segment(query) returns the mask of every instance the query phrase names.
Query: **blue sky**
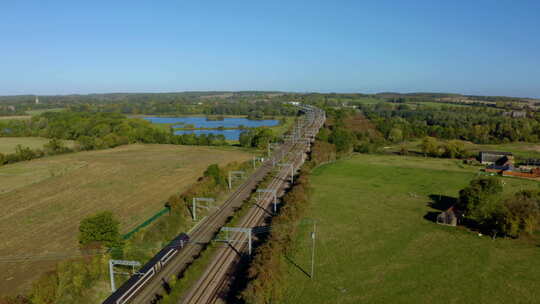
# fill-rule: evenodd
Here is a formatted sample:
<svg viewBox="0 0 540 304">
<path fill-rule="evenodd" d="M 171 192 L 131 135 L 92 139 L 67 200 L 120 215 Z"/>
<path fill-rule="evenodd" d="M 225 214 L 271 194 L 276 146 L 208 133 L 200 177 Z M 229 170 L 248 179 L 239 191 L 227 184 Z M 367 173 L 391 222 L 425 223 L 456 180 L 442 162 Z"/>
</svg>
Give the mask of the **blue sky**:
<svg viewBox="0 0 540 304">
<path fill-rule="evenodd" d="M 145 92 L 207 90 L 263 90 L 339 92 L 428 91 L 532 97 L 540 97 L 540 1 L 456 1 L 252 1 L 14 1 L 0 0 L 0 94 L 53 94 L 119 92 Z"/>
</svg>

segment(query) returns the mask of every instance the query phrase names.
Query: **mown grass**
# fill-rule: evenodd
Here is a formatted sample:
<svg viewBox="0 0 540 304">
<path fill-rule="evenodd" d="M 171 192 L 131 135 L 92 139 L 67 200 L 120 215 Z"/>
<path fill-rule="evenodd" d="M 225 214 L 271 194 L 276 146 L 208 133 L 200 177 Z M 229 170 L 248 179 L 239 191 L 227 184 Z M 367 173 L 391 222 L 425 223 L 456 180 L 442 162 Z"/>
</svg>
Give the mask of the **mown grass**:
<svg viewBox="0 0 540 304">
<path fill-rule="evenodd" d="M 424 218 L 428 213 L 437 211 L 428 206 L 433 196 L 457 196 L 459 190 L 468 184 L 475 174 L 476 168 L 463 167 L 454 160 L 376 155 L 356 155 L 350 159 L 323 166 L 313 171 L 312 182 L 314 189 L 311 210 L 307 216 L 317 219 L 316 267 L 313 281 L 303 271 L 310 272 L 310 226 L 305 226 L 296 241 L 297 251 L 291 257 L 284 286 L 286 290 L 284 303 L 491 303 L 538 303 L 540 299 L 540 251 L 537 240 L 491 239 L 465 229 L 438 225 Z M 505 178 L 505 192 L 511 192 L 523 188 L 538 188 L 539 182 Z"/>
</svg>

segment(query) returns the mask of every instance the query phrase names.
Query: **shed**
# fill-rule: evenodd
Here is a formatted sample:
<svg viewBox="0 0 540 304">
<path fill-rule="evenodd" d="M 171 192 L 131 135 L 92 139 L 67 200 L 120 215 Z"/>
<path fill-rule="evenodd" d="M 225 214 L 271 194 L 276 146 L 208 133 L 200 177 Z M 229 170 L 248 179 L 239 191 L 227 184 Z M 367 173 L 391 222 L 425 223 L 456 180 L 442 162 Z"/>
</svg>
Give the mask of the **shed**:
<svg viewBox="0 0 540 304">
<path fill-rule="evenodd" d="M 513 161 L 513 155 L 511 152 L 493 151 L 480 151 L 479 155 L 479 159 L 482 164 L 493 164 L 504 165 L 505 163 Z"/>
<path fill-rule="evenodd" d="M 459 212 L 452 206 L 447 210 L 443 212 L 440 213 L 437 217 L 437 223 L 442 225 L 457 226 L 459 217 L 461 216 L 461 213 Z"/>
</svg>

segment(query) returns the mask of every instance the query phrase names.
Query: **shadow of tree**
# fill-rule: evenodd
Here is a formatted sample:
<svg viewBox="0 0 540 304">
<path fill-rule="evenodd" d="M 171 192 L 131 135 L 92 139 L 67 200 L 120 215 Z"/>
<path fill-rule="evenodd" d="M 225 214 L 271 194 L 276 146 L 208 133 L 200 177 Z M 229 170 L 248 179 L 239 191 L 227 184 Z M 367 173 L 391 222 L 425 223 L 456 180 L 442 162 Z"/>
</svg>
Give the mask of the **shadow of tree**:
<svg viewBox="0 0 540 304">
<path fill-rule="evenodd" d="M 428 196 L 430 197 L 431 201 L 427 203 L 428 207 L 438 210 L 439 211 L 431 211 L 424 215 L 424 219 L 432 222 L 436 222 L 437 217 L 441 212 L 445 211 L 457 203 L 457 198 L 449 196 L 437 194 L 432 194 Z"/>
<path fill-rule="evenodd" d="M 445 211 L 457 203 L 457 198 L 449 196 L 443 195 L 432 194 L 429 196 L 432 201 L 428 203 L 428 206 L 434 209 L 440 210 L 441 211 Z"/>
</svg>

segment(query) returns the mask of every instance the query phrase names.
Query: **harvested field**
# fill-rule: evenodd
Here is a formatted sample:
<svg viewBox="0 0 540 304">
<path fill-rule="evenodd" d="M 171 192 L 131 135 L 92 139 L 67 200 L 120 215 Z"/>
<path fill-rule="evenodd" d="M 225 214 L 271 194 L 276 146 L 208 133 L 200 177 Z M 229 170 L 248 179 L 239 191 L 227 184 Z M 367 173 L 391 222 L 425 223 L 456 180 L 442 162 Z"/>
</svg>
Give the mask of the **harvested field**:
<svg viewBox="0 0 540 304">
<path fill-rule="evenodd" d="M 184 190 L 200 176 L 209 164 L 215 163 L 224 164 L 234 161 L 244 161 L 251 158 L 251 153 L 228 147 L 208 147 L 161 145 L 130 145 L 106 150 L 75 153 L 56 156 L 0 167 L 0 205 L 3 211 L 0 217 L 0 257 L 10 256 L 56 254 L 68 255 L 77 253 L 77 242 L 78 224 L 82 218 L 103 210 L 111 210 L 121 221 L 122 232 L 128 231 L 163 207 L 164 202 L 171 194 Z M 12 294 L 29 286 L 29 283 L 41 273 L 52 267 L 58 260 L 44 261 L 40 258 L 24 263 L 0 263 L 0 295 Z"/>
</svg>

